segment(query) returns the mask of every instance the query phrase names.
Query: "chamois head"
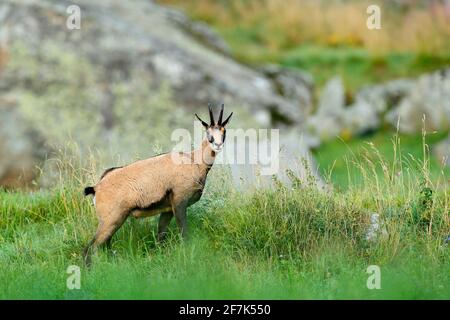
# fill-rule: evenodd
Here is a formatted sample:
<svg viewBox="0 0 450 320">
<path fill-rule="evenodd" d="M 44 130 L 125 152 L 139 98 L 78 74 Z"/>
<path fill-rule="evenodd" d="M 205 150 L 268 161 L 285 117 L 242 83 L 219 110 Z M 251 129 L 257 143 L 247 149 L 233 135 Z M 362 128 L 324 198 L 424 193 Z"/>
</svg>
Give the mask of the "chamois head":
<svg viewBox="0 0 450 320">
<path fill-rule="evenodd" d="M 219 116 L 217 123 L 215 122 L 211 106 L 211 104 L 208 104 L 210 120 L 210 124 L 208 124 L 204 121 L 196 114 L 195 115 L 202 124 L 206 131 L 208 141 L 213 151 L 217 153 L 221 151 L 226 137 L 226 131 L 225 127 L 229 121 L 233 113 L 233 111 L 223 122 L 222 120 L 223 116 L 224 104 L 222 104 Z"/>
</svg>

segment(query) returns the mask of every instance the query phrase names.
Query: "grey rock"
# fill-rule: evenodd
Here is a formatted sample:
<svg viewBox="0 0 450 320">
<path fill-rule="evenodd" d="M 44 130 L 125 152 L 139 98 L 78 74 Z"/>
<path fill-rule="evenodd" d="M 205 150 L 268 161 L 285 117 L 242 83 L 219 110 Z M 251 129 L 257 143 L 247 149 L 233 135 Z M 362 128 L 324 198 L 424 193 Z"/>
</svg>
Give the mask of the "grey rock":
<svg viewBox="0 0 450 320">
<path fill-rule="evenodd" d="M 344 125 L 345 117 L 344 118 L 345 96 L 344 87 L 340 77 L 335 77 L 327 82 L 321 93 L 316 113 L 308 118 L 306 126 L 307 132 L 313 136 L 317 137 L 322 141 L 333 139 L 340 134 Z"/>
<path fill-rule="evenodd" d="M 182 13 L 180 11 L 169 8 L 160 7 L 160 10 L 166 14 L 168 19 L 179 25 L 183 30 L 192 35 L 199 41 L 212 49 L 217 51 L 227 56 L 231 56 L 231 51 L 229 47 L 221 37 L 212 29 L 206 24 L 202 22 L 193 21 L 188 18 Z"/>
<path fill-rule="evenodd" d="M 27 124 L 25 119 L 23 119 L 17 109 L 17 105 L 14 99 L 3 97 L 0 101 L 0 112 L 1 116 L 0 135 L 0 185 L 7 188 L 14 188 L 24 186 L 30 187 L 37 174 L 35 166 L 43 160 L 47 151 L 43 141 Z"/>
<path fill-rule="evenodd" d="M 343 127 L 349 131 L 353 135 L 360 135 L 376 130 L 380 125 L 380 117 L 373 105 L 362 99 L 357 99 L 355 103 L 345 109 L 344 114 Z"/>
<path fill-rule="evenodd" d="M 342 113 L 345 106 L 345 91 L 341 77 L 335 77 L 327 82 L 320 96 L 317 114 L 334 116 L 339 117 Z"/>
<path fill-rule="evenodd" d="M 404 133 L 420 133 L 424 125 L 427 131 L 438 130 L 450 130 L 450 69 L 445 69 L 429 74 L 422 75 L 414 83 L 409 91 L 401 100 L 398 105 L 389 112 L 386 116 L 386 120 L 394 126 L 399 126 L 399 130 Z"/>
<path fill-rule="evenodd" d="M 352 135 L 360 135 L 377 130 L 382 123 L 383 117 L 386 112 L 392 108 L 407 95 L 411 92 L 414 84 L 414 80 L 404 79 L 399 79 L 383 84 L 364 87 L 356 93 L 353 104 L 346 107 L 343 111 L 343 117 L 341 131 L 345 129 Z"/>
<path fill-rule="evenodd" d="M 290 83 L 290 93 L 285 97 L 277 89 L 278 84 L 261 72 L 240 64 L 229 57 L 223 41 L 204 24 L 191 22 L 180 12 L 143 0 L 130 3 L 117 0 L 107 0 L 100 2 L 85 0 L 79 0 L 75 3 L 80 6 L 82 15 L 81 30 L 68 30 L 65 25 L 68 14 L 64 11 L 73 1 L 37 0 L 5 0 L 4 6 L 10 7 L 0 29 L 7 29 L 10 39 L 23 43 L 32 51 L 39 53 L 40 46 L 46 41 L 53 41 L 66 50 L 77 53 L 105 71 L 109 77 L 117 77 L 123 81 L 130 76 L 130 70 L 136 69 L 146 73 L 155 85 L 166 81 L 173 90 L 176 101 L 182 105 L 193 108 L 203 107 L 208 101 L 224 101 L 228 104 L 242 106 L 253 112 L 263 109 L 278 120 L 278 114 L 293 123 L 302 123 L 304 115 L 302 111 L 308 108 L 310 104 L 307 86 L 297 81 L 294 88 Z"/>
<path fill-rule="evenodd" d="M 276 65 L 268 65 L 262 68 L 261 67 L 262 72 L 272 80 L 279 94 L 295 102 L 298 102 L 302 108 L 301 110 L 303 119 L 307 118 L 312 110 L 312 99 L 313 101 L 312 93 L 314 89 L 314 82 L 311 75 L 303 71 L 284 68 Z"/>
<path fill-rule="evenodd" d="M 367 86 L 358 91 L 355 97 L 355 101 L 364 101 L 371 105 L 374 110 L 380 115 L 396 105 L 400 100 L 410 92 L 414 84 L 414 81 L 410 79 L 397 79 L 383 84 L 371 86 Z"/>
<path fill-rule="evenodd" d="M 423 75 L 417 79 L 401 79 L 390 81 L 384 84 L 364 87 L 356 93 L 353 104 L 344 107 L 344 90 L 341 81 L 337 78 L 330 80 L 326 85 L 322 93 L 316 113 L 307 120 L 307 129 L 312 136 L 317 138 L 313 147 L 318 146 L 321 141 L 331 139 L 338 135 L 345 130 L 352 135 L 361 135 L 378 129 L 384 121 L 388 123 L 403 133 L 420 133 L 424 124 L 427 131 L 446 131 L 450 129 L 450 69 Z"/>
</svg>

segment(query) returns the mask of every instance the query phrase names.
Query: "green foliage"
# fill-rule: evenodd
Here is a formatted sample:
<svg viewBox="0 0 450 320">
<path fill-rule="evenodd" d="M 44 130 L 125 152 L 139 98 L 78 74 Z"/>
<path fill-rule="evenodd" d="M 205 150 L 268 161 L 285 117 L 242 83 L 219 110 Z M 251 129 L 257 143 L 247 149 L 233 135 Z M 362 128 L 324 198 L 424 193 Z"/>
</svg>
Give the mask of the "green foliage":
<svg viewBox="0 0 450 320">
<path fill-rule="evenodd" d="M 424 226 L 428 226 L 431 221 L 431 211 L 433 203 L 433 190 L 426 186 L 422 186 L 420 193 L 417 200 L 413 205 L 412 210 L 412 219 L 414 223 Z"/>
<path fill-rule="evenodd" d="M 206 221 L 212 237 L 219 243 L 224 244 L 236 251 L 268 258 L 295 258 L 308 257 L 319 248 L 331 243 L 339 242 L 344 236 L 349 245 L 359 242 L 364 232 L 364 221 L 367 217 L 361 208 L 353 208 L 337 201 L 332 197 L 312 189 L 280 189 L 282 190 L 261 191 L 254 194 L 248 199 L 234 201 L 238 205 L 229 204 L 223 212 Z"/>
</svg>

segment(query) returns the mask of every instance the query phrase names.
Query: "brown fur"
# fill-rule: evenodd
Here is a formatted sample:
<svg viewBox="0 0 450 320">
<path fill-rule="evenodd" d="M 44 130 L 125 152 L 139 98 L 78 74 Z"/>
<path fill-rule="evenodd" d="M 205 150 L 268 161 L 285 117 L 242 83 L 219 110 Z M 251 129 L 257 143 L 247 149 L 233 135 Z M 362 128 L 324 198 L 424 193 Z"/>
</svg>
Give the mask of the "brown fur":
<svg viewBox="0 0 450 320">
<path fill-rule="evenodd" d="M 94 237 L 84 251 L 85 263 L 90 264 L 90 255 L 91 249 L 108 242 L 130 214 L 137 219 L 161 214 L 158 226 L 158 241 L 163 240 L 172 217 L 174 216 L 184 239 L 187 235 L 186 224 L 186 208 L 199 200 L 202 194 L 207 175 L 214 161 L 216 154 L 211 145 L 213 141 L 217 145 L 223 145 L 225 130 L 223 126 L 215 124 L 211 115 L 211 125 L 208 126 L 201 120 L 207 131 L 208 137 L 213 137 L 211 141 L 204 140 L 200 148 L 190 153 L 169 153 L 136 162 L 124 167 L 111 168 L 105 172 L 94 188 L 96 210 L 99 222 L 98 228 Z M 174 162 L 172 156 L 179 156 L 183 163 Z M 220 121 L 224 110 L 222 106 Z M 231 115 L 226 119 L 227 123 Z"/>
</svg>

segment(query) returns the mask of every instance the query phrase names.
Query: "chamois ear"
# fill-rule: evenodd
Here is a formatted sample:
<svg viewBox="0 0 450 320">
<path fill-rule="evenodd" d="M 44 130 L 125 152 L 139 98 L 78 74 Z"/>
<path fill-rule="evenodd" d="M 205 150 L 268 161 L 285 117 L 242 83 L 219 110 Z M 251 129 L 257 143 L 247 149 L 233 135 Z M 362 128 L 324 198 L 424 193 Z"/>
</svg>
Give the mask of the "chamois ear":
<svg viewBox="0 0 450 320">
<path fill-rule="evenodd" d="M 205 122 L 196 114 L 195 115 L 197 118 L 205 128 L 207 128 L 210 126 Z"/>
<path fill-rule="evenodd" d="M 221 125 L 223 127 L 225 127 L 229 121 L 232 115 L 233 115 L 233 111 Z"/>
</svg>

